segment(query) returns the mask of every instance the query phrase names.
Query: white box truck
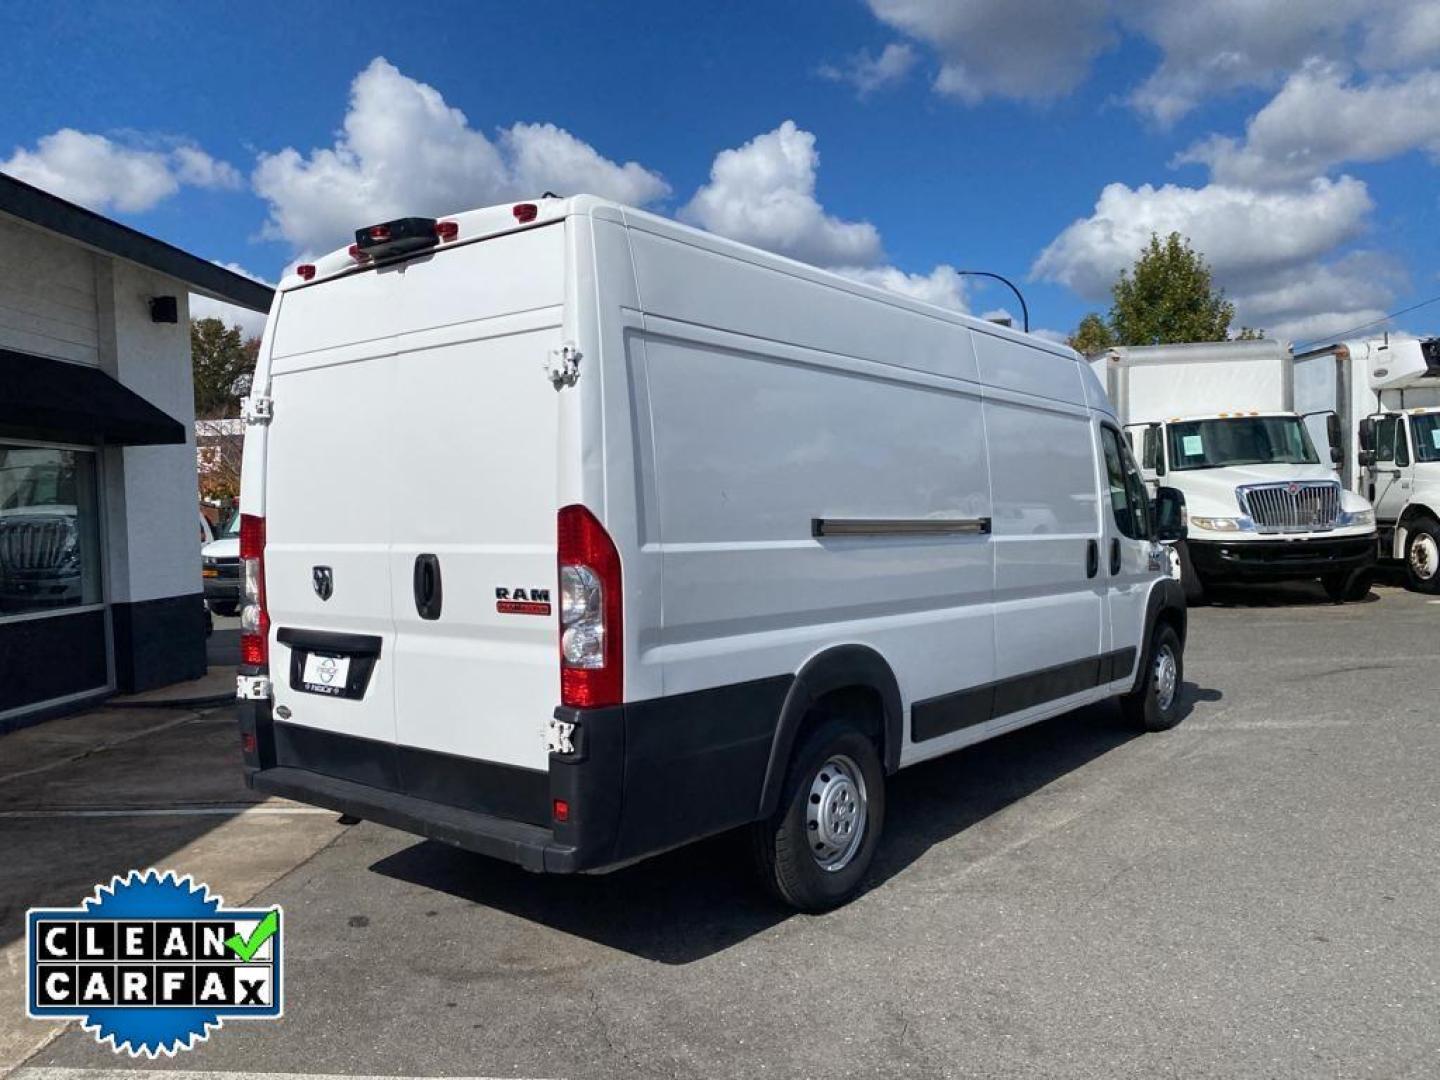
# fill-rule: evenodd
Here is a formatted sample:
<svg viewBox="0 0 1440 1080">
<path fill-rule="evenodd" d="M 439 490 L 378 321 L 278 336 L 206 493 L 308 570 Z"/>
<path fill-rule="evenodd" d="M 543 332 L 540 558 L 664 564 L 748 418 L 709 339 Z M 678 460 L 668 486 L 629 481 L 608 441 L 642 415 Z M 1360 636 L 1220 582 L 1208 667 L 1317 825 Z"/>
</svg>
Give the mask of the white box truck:
<svg viewBox="0 0 1440 1080">
<path fill-rule="evenodd" d="M 886 777 L 899 769 L 1088 703 L 1118 697 L 1137 725 L 1158 731 L 1180 720 L 1185 607 L 1178 585 L 1163 573 L 1159 538 L 1182 535 L 1181 507 L 1169 496 L 1151 503 L 1100 385 L 1072 350 L 583 195 L 365 226 L 352 246 L 301 266 L 280 284 L 259 352 L 243 462 L 240 544 L 246 595 L 242 616 L 241 743 L 249 784 L 549 873 L 605 870 L 719 831 L 748 827 L 761 875 L 791 905 L 819 911 L 859 889 L 883 828 Z"/>
<path fill-rule="evenodd" d="M 1440 339 L 1380 338 L 1342 342 L 1295 356 L 1297 387 L 1315 407 L 1333 409 L 1339 416 L 1344 434 L 1342 472 L 1347 487 L 1373 503 L 1379 529 L 1379 552 L 1381 559 L 1402 561 L 1410 588 L 1427 593 L 1440 592 Z"/>
<path fill-rule="evenodd" d="M 1362 598 L 1369 589 L 1369 570 L 1374 561 L 1375 524 L 1370 504 L 1345 488 L 1333 468 L 1328 437 L 1318 447 L 1295 404 L 1294 367 L 1287 346 L 1268 340 L 1115 348 L 1091 362 L 1103 379 L 1149 485 L 1169 485 L 1183 494 L 1188 515 L 1189 537 L 1175 546 L 1180 579 L 1191 604 L 1202 600 L 1208 585 L 1228 581 L 1270 581 L 1318 578 L 1336 602 Z M 1319 425 L 1328 434 L 1337 434 L 1334 420 Z"/>
</svg>

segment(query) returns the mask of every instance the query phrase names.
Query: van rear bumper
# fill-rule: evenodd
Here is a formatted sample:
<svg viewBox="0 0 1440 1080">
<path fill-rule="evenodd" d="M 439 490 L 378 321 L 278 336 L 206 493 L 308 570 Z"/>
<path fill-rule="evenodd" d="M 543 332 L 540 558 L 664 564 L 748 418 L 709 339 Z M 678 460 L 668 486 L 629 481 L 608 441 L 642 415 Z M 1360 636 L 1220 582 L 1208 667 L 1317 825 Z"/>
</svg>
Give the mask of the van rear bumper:
<svg viewBox="0 0 1440 1080">
<path fill-rule="evenodd" d="M 293 767 L 279 766 L 247 772 L 247 782 L 251 788 L 368 820 L 469 850 L 538 872 L 565 873 L 580 869 L 578 849 L 555 843 L 553 833 L 543 827 L 421 799 Z"/>
<path fill-rule="evenodd" d="M 1368 536 L 1303 540 L 1185 541 L 1190 559 L 1199 575 L 1210 580 L 1274 581 L 1300 579 L 1363 568 L 1374 563 L 1376 556 L 1376 541 L 1373 534 Z"/>
<path fill-rule="evenodd" d="M 545 873 L 606 870 L 757 819 L 780 711 L 794 677 L 788 675 L 605 708 L 556 710 L 556 717 L 572 724 L 573 753 L 550 753 L 546 771 L 526 769 L 309 728 L 274 720 L 269 701 L 240 701 L 239 720 L 247 784 L 252 788 L 371 820 Z M 557 800 L 565 804 L 564 821 L 553 813 Z"/>
</svg>

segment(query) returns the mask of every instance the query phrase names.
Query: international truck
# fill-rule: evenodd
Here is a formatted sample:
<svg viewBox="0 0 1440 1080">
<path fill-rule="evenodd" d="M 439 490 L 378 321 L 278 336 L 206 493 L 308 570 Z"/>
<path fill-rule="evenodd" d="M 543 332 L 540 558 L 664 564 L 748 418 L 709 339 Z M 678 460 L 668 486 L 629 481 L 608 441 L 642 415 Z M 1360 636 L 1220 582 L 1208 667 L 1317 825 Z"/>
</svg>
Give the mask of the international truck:
<svg viewBox="0 0 1440 1080">
<path fill-rule="evenodd" d="M 1440 593 L 1440 339 L 1399 339 L 1388 337 L 1341 342 L 1295 356 L 1296 385 L 1313 406 L 1335 411 L 1343 434 L 1341 472 L 1346 488 L 1373 503 L 1378 528 L 1379 558 L 1403 562 L 1409 588 L 1426 593 Z"/>
<path fill-rule="evenodd" d="M 1113 348 L 1090 362 L 1105 385 L 1151 491 L 1163 484 L 1184 496 L 1189 526 L 1187 539 L 1174 545 L 1174 567 L 1190 604 L 1202 602 L 1209 587 L 1220 582 L 1319 579 L 1331 599 L 1338 603 L 1362 599 L 1368 593 L 1377 531 L 1372 507 L 1360 494 L 1345 487 L 1333 467 L 1342 460 L 1343 427 L 1333 410 L 1303 416 L 1296 410 L 1295 367 L 1287 345 L 1266 340 Z M 1325 450 L 1318 450 L 1311 428 L 1316 427 Z"/>
</svg>

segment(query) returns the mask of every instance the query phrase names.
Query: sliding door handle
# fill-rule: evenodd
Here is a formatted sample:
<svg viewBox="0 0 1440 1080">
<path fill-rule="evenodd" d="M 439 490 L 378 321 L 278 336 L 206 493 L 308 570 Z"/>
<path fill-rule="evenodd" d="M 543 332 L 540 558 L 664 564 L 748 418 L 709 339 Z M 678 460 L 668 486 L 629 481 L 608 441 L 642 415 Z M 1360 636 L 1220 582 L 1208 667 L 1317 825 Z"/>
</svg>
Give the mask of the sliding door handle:
<svg viewBox="0 0 1440 1080">
<path fill-rule="evenodd" d="M 1087 578 L 1093 578 L 1098 574 L 1100 561 L 1098 540 L 1090 538 L 1087 542 L 1086 557 L 1086 568 Z"/>
<path fill-rule="evenodd" d="M 1118 538 L 1112 538 L 1110 549 L 1110 575 L 1116 575 L 1120 572 L 1122 559 L 1121 558 L 1121 546 Z"/>
<path fill-rule="evenodd" d="M 415 558 L 412 583 L 417 614 L 423 619 L 434 620 L 440 617 L 443 597 L 439 559 L 435 554 L 421 554 Z"/>
</svg>

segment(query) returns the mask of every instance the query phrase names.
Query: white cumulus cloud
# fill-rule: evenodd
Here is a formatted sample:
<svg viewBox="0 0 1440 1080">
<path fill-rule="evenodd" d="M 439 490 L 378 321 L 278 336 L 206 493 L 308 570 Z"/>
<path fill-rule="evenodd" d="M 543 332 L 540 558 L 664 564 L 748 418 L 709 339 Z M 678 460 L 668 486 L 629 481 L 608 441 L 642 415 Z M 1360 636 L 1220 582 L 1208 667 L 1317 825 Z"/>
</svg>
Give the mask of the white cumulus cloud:
<svg viewBox="0 0 1440 1080">
<path fill-rule="evenodd" d="M 242 182 L 237 170 L 189 143 L 181 143 L 169 149 L 127 145 L 102 135 L 64 128 L 39 138 L 33 149 L 20 147 L 0 166 L 0 170 L 32 185 L 97 211 L 143 212 L 178 192 L 182 185 L 206 188 L 237 188 Z"/>
<path fill-rule="evenodd" d="M 267 313 L 255 311 L 191 292 L 189 302 L 190 317 L 194 319 L 217 318 L 228 326 L 239 326 L 246 338 L 258 337 L 263 333 Z M 220 262 L 215 263 L 232 272 L 273 288 L 275 283 L 265 279 L 234 262 Z"/>
<path fill-rule="evenodd" d="M 909 273 L 885 263 L 880 231 L 869 222 L 843 220 L 826 212 L 816 195 L 818 159 L 815 136 L 788 119 L 772 131 L 757 136 L 740 147 L 721 151 L 715 158 L 709 180 L 680 211 L 679 218 L 709 231 L 834 271 L 857 280 L 914 298 L 963 311 L 968 310 L 960 277 L 951 266 L 939 265 L 927 274 Z"/>
<path fill-rule="evenodd" d="M 662 177 L 634 162 L 617 164 L 571 134 L 551 124 L 515 124 L 492 141 L 432 87 L 407 76 L 383 58 L 375 58 L 352 82 L 348 111 L 335 144 L 302 154 L 292 147 L 261 156 L 251 179 L 256 192 L 270 204 L 266 235 L 288 241 L 295 250 L 323 250 L 340 245 L 358 227 L 372 221 L 412 214 L 442 214 L 553 190 L 560 194 L 589 193 L 640 206 L 664 197 L 670 191 Z"/>
<path fill-rule="evenodd" d="M 681 219 L 725 236 L 821 266 L 867 265 L 881 258 L 882 250 L 879 232 L 871 223 L 846 221 L 827 214 L 815 196 L 816 172 L 819 160 L 814 135 L 787 119 L 775 130 L 759 135 L 743 146 L 721 151 L 714 160 L 709 180 L 680 212 Z"/>
<path fill-rule="evenodd" d="M 1306 181 L 1346 162 L 1377 162 L 1417 148 L 1440 156 L 1440 71 L 1425 71 L 1403 79 L 1378 78 L 1363 85 L 1353 84 L 1340 66 L 1316 60 L 1291 76 L 1276 96 L 1247 122 L 1244 140 L 1216 135 L 1189 148 L 1176 161 L 1207 163 L 1216 182 L 1258 186 L 1288 185 Z"/>
<path fill-rule="evenodd" d="M 1090 216 L 1071 223 L 1038 257 L 1031 272 L 1037 277 L 1065 284 L 1090 301 L 1103 302 L 1120 271 L 1130 268 L 1153 232 L 1163 237 L 1174 231 L 1186 236 L 1210 264 L 1217 282 L 1237 305 L 1237 323 L 1283 333 L 1347 319 L 1358 322 L 1393 298 L 1398 272 L 1376 253 L 1345 253 L 1345 247 L 1364 233 L 1373 204 L 1364 182 L 1346 176 L 1335 180 L 1317 179 L 1299 188 L 1266 191 L 1215 183 L 1202 187 L 1108 184 Z"/>
</svg>

